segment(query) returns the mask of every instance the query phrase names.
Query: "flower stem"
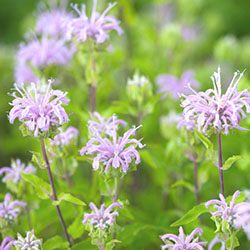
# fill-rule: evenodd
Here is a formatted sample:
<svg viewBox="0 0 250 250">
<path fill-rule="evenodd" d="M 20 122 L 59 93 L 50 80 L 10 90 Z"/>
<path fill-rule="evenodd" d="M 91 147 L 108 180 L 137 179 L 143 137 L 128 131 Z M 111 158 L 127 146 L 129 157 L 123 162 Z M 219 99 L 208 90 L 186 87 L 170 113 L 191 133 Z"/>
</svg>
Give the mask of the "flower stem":
<svg viewBox="0 0 250 250">
<path fill-rule="evenodd" d="M 46 165 L 46 167 L 48 174 L 50 182 L 50 186 L 51 184 L 53 194 L 52 199 L 53 201 L 57 201 L 57 196 L 56 192 L 53 178 L 51 170 L 50 165 L 46 151 L 44 140 L 45 139 L 41 139 L 40 144 L 41 142 L 41 147 L 43 155 Z M 56 205 L 56 209 L 61 223 L 63 228 L 64 233 L 66 238 L 69 243 L 70 248 L 72 246 L 69 235 L 67 231 L 67 230 L 61 211 L 59 205 Z"/>
<path fill-rule="evenodd" d="M 193 168 L 194 174 L 194 182 L 195 188 L 196 204 L 199 205 L 200 203 L 200 196 L 199 191 L 200 187 L 199 189 L 198 178 L 198 174 L 197 161 L 195 160 L 193 160 L 193 164 L 194 170 Z"/>
<path fill-rule="evenodd" d="M 219 134 L 218 132 L 217 137 L 218 148 L 218 152 L 219 166 L 218 164 L 219 170 L 220 181 L 221 193 L 224 197 L 225 195 L 224 188 L 224 184 L 223 169 L 222 154 L 221 136 L 220 132 Z"/>
</svg>

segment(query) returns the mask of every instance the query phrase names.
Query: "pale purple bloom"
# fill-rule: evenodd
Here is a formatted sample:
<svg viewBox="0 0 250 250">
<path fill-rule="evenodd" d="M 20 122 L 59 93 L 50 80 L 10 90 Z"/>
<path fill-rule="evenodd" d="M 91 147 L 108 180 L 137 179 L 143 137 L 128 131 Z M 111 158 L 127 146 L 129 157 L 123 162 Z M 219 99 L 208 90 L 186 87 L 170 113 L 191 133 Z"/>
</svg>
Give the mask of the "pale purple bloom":
<svg viewBox="0 0 250 250">
<path fill-rule="evenodd" d="M 21 61 L 23 62 L 17 62 L 17 64 L 15 68 L 15 79 L 16 83 L 24 83 L 37 82 L 39 79 L 32 71 L 31 67 L 25 62 Z"/>
<path fill-rule="evenodd" d="M 12 222 L 17 216 L 20 212 L 20 208 L 17 206 L 24 207 L 27 205 L 25 203 L 17 200 L 11 201 L 11 194 L 9 193 L 8 192 L 5 196 L 4 202 L 0 203 L 0 218 L 2 218 L 8 221 Z"/>
<path fill-rule="evenodd" d="M 41 240 L 37 239 L 34 233 L 34 230 L 33 230 L 26 233 L 26 237 L 22 237 L 19 233 L 18 236 L 18 240 L 14 241 L 14 246 L 16 246 L 20 248 L 22 250 L 40 250 L 42 249 L 41 246 L 42 243 Z"/>
<path fill-rule="evenodd" d="M 17 62 L 21 64 L 22 63 L 26 63 L 26 64 L 30 63 L 34 67 L 39 68 L 43 68 L 49 65 L 55 64 L 56 65 L 64 65 L 68 63 L 74 54 L 75 50 L 71 48 L 66 45 L 64 39 L 50 38 L 43 36 L 40 40 L 36 38 L 26 44 L 21 44 L 17 57 Z"/>
<path fill-rule="evenodd" d="M 215 72 L 211 78 L 213 83 L 214 89 L 209 89 L 204 92 L 197 92 L 190 87 L 189 87 L 194 93 L 188 96 L 184 95 L 181 95 L 185 98 L 182 101 L 181 105 L 184 109 L 183 114 L 186 121 L 194 120 L 195 121 L 199 131 L 205 133 L 207 129 L 214 128 L 218 132 L 223 132 L 228 135 L 229 130 L 234 128 L 242 130 L 246 130 L 239 126 L 239 122 L 245 119 L 246 117 L 245 111 L 242 109 L 245 107 L 247 113 L 250 113 L 250 93 L 246 89 L 242 91 L 238 92 L 237 90 L 238 84 L 240 80 L 244 73 L 235 72 L 232 80 L 225 94 L 222 94 L 221 83 L 220 68 L 218 68 L 218 72 Z"/>
<path fill-rule="evenodd" d="M 109 31 L 113 30 L 117 31 L 120 36 L 123 32 L 119 25 L 120 23 L 115 17 L 107 14 L 114 6 L 116 4 L 109 4 L 108 8 L 101 14 L 96 11 L 97 5 L 97 0 L 93 0 L 93 6 L 92 13 L 90 19 L 86 14 L 85 5 L 82 5 L 80 10 L 77 5 L 73 5 L 73 7 L 79 16 L 78 18 L 74 18 L 68 23 L 67 32 L 67 36 L 69 40 L 76 38 L 77 42 L 85 42 L 87 39 L 89 37 L 93 39 L 98 43 L 102 43 L 109 39 Z"/>
<path fill-rule="evenodd" d="M 114 129 L 117 130 L 117 127 L 119 124 L 125 127 L 128 124 L 124 121 L 116 118 L 115 114 L 107 119 L 106 119 L 99 114 L 98 112 L 94 112 L 93 114 L 96 119 L 97 120 L 89 120 L 88 123 L 88 130 L 91 135 L 95 135 L 97 133 L 101 134 L 104 133 L 110 136 L 112 136 L 113 131 Z"/>
<path fill-rule="evenodd" d="M 183 73 L 180 79 L 172 75 L 167 74 L 163 74 L 159 75 L 156 79 L 156 83 L 158 84 L 159 88 L 159 92 L 171 95 L 174 99 L 178 99 L 179 98 L 179 94 L 187 94 L 191 92 L 188 88 L 189 83 L 191 85 L 195 88 L 199 88 L 200 87 L 200 83 L 194 79 L 194 75 L 195 75 L 194 71 L 190 70 L 188 70 Z"/>
<path fill-rule="evenodd" d="M 1 244 L 0 249 L 1 250 L 9 250 L 13 249 L 10 247 L 13 246 L 13 242 L 14 242 L 13 238 L 9 236 L 8 236 L 4 238 Z"/>
<path fill-rule="evenodd" d="M 135 134 L 137 128 L 133 128 L 124 133 L 123 137 L 117 137 L 117 131 L 113 129 L 113 133 L 111 139 L 106 138 L 102 138 L 100 134 L 96 133 L 88 142 L 86 146 L 81 149 L 80 154 L 83 155 L 94 155 L 93 161 L 92 165 L 94 170 L 97 170 L 101 162 L 105 168 L 104 172 L 107 173 L 111 165 L 116 169 L 121 166 L 121 171 L 125 173 L 129 170 L 129 165 L 135 158 L 135 164 L 140 164 L 140 156 L 137 150 L 136 151 L 136 146 L 143 149 L 144 145 L 141 142 L 134 138 L 130 139 L 131 136 Z"/>
<path fill-rule="evenodd" d="M 59 1 L 58 5 L 56 1 L 51 1 L 47 4 L 49 4 L 49 8 L 46 9 L 39 14 L 35 30 L 37 34 L 47 35 L 48 36 L 57 37 L 61 36 L 64 37 L 66 32 L 67 27 L 67 23 L 73 18 L 73 14 L 66 12 L 66 7 L 67 1 Z"/>
<path fill-rule="evenodd" d="M 237 228 L 242 228 L 245 232 L 248 238 L 249 241 L 250 239 L 250 202 L 242 202 L 238 204 L 237 205 L 235 209 L 235 215 L 234 226 Z"/>
<path fill-rule="evenodd" d="M 202 234 L 202 230 L 199 228 L 194 229 L 190 235 L 185 235 L 182 227 L 179 227 L 179 236 L 177 236 L 173 234 L 166 234 L 160 237 L 164 243 L 165 245 L 161 247 L 162 250 L 166 249 L 179 250 L 193 250 L 197 249 L 200 250 L 204 250 L 203 246 L 206 245 L 206 242 L 199 242 L 199 238 L 198 236 L 194 238 L 195 234 L 199 234 L 200 237 Z"/>
<path fill-rule="evenodd" d="M 195 40 L 196 36 L 197 38 L 198 32 L 198 28 L 196 27 L 191 27 L 183 25 L 181 28 L 182 34 L 182 38 L 183 36 L 184 41 L 191 41 Z"/>
<path fill-rule="evenodd" d="M 113 212 L 112 211 L 113 209 L 117 207 L 121 208 L 123 207 L 122 204 L 118 203 L 114 203 L 109 206 L 109 207 L 105 209 L 105 205 L 103 203 L 100 208 L 100 209 L 97 208 L 93 202 L 92 201 L 89 205 L 89 206 L 92 210 L 92 213 L 89 214 L 85 213 L 84 216 L 83 224 L 86 224 L 89 219 L 89 225 L 94 225 L 95 228 L 99 228 L 103 230 L 104 230 L 114 223 L 114 217 L 119 215 L 117 211 Z"/>
<path fill-rule="evenodd" d="M 72 139 L 77 138 L 79 132 L 78 129 L 75 128 L 71 126 L 64 131 L 61 128 L 57 129 L 61 132 L 60 133 L 56 135 L 53 139 L 52 141 L 51 139 L 51 144 L 54 145 L 60 146 L 69 145 L 72 140 Z"/>
<path fill-rule="evenodd" d="M 178 123 L 177 128 L 180 129 L 182 127 L 184 127 L 186 130 L 193 131 L 196 126 L 195 122 L 191 120 L 189 121 L 187 121 L 182 117 L 180 121 Z"/>
<path fill-rule="evenodd" d="M 232 201 L 231 199 L 229 206 L 226 200 L 222 194 L 219 194 L 219 196 L 220 200 L 211 200 L 207 202 L 206 203 L 205 205 L 207 208 L 212 205 L 215 210 L 216 211 L 210 211 L 213 217 L 219 216 L 220 217 L 226 219 L 228 223 L 232 223 L 235 218 L 235 212 L 236 206 L 237 206 L 235 202 L 240 193 L 241 192 L 237 191 L 233 194 Z"/>
<path fill-rule="evenodd" d="M 208 250 L 213 250 L 213 248 L 217 243 L 221 244 L 221 246 L 220 250 L 226 250 L 226 247 L 225 242 L 224 242 L 220 239 L 219 238 L 217 234 L 216 237 L 209 243 Z"/>
<path fill-rule="evenodd" d="M 10 123 L 14 123 L 14 121 L 17 117 L 30 131 L 34 132 L 34 136 L 37 137 L 41 131 L 41 133 L 48 132 L 51 127 L 57 127 L 69 121 L 69 118 L 62 105 L 65 104 L 67 105 L 69 101 L 65 96 L 68 94 L 58 90 L 53 90 L 51 87 L 51 82 L 50 80 L 45 93 L 39 93 L 36 88 L 35 84 L 33 83 L 34 87 L 30 90 L 34 91 L 27 92 L 22 85 L 19 87 L 15 84 L 15 88 L 20 95 L 18 98 L 16 91 L 12 95 L 15 99 L 9 104 L 13 106 L 9 113 L 9 119 Z"/>
<path fill-rule="evenodd" d="M 22 177 L 21 173 L 30 174 L 28 173 L 33 173 L 37 170 L 31 165 L 27 165 L 27 166 L 23 163 L 22 163 L 20 159 L 16 159 L 11 161 L 11 166 L 9 167 L 4 167 L 0 169 L 0 176 L 4 174 L 5 172 L 5 177 L 3 177 L 2 182 L 6 182 L 7 180 L 11 180 L 16 184 L 20 181 Z"/>
</svg>

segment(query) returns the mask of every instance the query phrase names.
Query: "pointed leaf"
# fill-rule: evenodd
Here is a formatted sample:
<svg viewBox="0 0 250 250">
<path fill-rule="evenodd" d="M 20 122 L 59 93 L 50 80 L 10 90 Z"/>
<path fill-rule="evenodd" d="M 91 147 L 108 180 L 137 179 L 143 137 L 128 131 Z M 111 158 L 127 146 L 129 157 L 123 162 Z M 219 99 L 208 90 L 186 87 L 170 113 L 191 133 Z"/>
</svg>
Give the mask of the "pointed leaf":
<svg viewBox="0 0 250 250">
<path fill-rule="evenodd" d="M 70 194 L 66 193 L 61 193 L 58 198 L 58 200 L 53 202 L 53 205 L 58 205 L 60 204 L 62 200 L 73 203 L 74 204 L 83 206 L 87 205 L 84 202 Z"/>
<path fill-rule="evenodd" d="M 228 158 L 224 164 L 223 166 L 223 170 L 226 170 L 230 168 L 233 164 L 239 160 L 244 159 L 239 155 L 235 155 L 233 156 Z"/>
</svg>

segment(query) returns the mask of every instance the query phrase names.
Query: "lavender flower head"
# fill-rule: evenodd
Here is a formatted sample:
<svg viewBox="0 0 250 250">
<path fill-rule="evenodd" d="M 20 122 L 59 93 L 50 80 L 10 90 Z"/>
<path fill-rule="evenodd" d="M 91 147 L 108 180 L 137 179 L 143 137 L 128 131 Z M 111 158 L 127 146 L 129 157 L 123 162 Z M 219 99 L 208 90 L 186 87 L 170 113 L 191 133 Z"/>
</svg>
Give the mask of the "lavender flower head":
<svg viewBox="0 0 250 250">
<path fill-rule="evenodd" d="M 199 228 L 194 229 L 191 234 L 185 236 L 184 232 L 182 227 L 179 227 L 179 236 L 177 236 L 173 234 L 166 234 L 159 237 L 161 238 L 165 245 L 161 247 L 162 250 L 166 249 L 179 250 L 193 250 L 195 249 L 204 250 L 203 246 L 206 245 L 206 242 L 201 242 L 197 241 L 200 239 L 198 237 L 194 238 L 194 236 L 198 233 L 200 237 L 202 234 L 202 230 Z"/>
<path fill-rule="evenodd" d="M 144 145 L 141 142 L 134 138 L 130 139 L 131 136 L 135 134 L 135 132 L 140 126 L 139 127 L 130 129 L 121 137 L 119 136 L 117 139 L 117 131 L 113 128 L 113 133 L 111 139 L 106 138 L 102 138 L 100 134 L 96 133 L 88 142 L 86 146 L 81 149 L 80 154 L 83 155 L 94 155 L 93 161 L 92 165 L 94 170 L 98 169 L 101 162 L 105 168 L 104 172 L 107 173 L 111 165 L 116 169 L 121 166 L 121 171 L 125 173 L 129 170 L 129 165 L 135 158 L 135 164 L 140 164 L 140 156 L 137 150 L 136 151 L 136 146 L 143 149 Z"/>
<path fill-rule="evenodd" d="M 226 200 L 222 194 L 219 194 L 219 196 L 220 200 L 211 200 L 207 202 L 206 203 L 205 205 L 208 209 L 212 204 L 215 211 L 210 211 L 213 217 L 222 218 L 226 219 L 227 222 L 232 224 L 235 218 L 235 212 L 238 205 L 238 204 L 235 203 L 237 197 L 238 197 L 240 193 L 241 192 L 237 191 L 233 194 L 232 201 L 231 199 L 229 206 Z"/>
<path fill-rule="evenodd" d="M 41 250 L 42 248 L 41 244 L 42 244 L 41 240 L 37 239 L 34 233 L 34 230 L 33 230 L 26 233 L 26 237 L 22 237 L 19 233 L 18 236 L 18 240 L 14 241 L 14 245 L 17 249 L 18 250 Z"/>
<path fill-rule="evenodd" d="M 13 246 L 14 241 L 12 237 L 8 236 L 4 238 L 1 244 L 0 249 L 1 250 L 9 250 L 13 249 L 10 247 Z"/>
<path fill-rule="evenodd" d="M 122 204 L 118 203 L 114 203 L 109 206 L 109 207 L 105 209 L 105 205 L 103 203 L 100 208 L 100 209 L 97 208 L 93 202 L 92 201 L 89 205 L 89 207 L 92 209 L 92 213 L 89 214 L 85 213 L 84 216 L 83 224 L 86 224 L 88 220 L 90 221 L 89 223 L 90 225 L 94 225 L 95 228 L 99 228 L 102 230 L 106 230 L 109 226 L 113 225 L 115 216 L 118 216 L 118 212 L 117 211 L 113 212 L 110 212 L 116 207 L 122 208 L 123 207 Z"/>
<path fill-rule="evenodd" d="M 71 141 L 75 138 L 77 138 L 79 132 L 78 129 L 75 128 L 71 126 L 64 131 L 63 132 L 62 128 L 58 128 L 58 129 L 60 132 L 60 133 L 56 135 L 53 139 L 52 141 L 51 139 L 51 144 L 54 145 L 60 146 L 69 145 Z"/>
<path fill-rule="evenodd" d="M 38 18 L 35 30 L 37 34 L 40 34 L 48 36 L 55 37 L 64 36 L 66 32 L 67 28 L 67 24 L 73 17 L 74 16 L 66 11 L 66 7 L 67 1 L 59 1 L 59 4 L 57 4 L 57 1 L 51 1 L 47 4 L 49 4 L 49 8 L 47 8 L 41 12 L 38 16 Z"/>
<path fill-rule="evenodd" d="M 11 197 L 10 193 L 7 193 L 5 196 L 4 202 L 0 203 L 0 218 L 2 218 L 7 221 L 11 223 L 15 219 L 16 219 L 18 214 L 20 213 L 20 208 L 18 207 L 25 207 L 26 205 L 26 204 L 20 201 L 16 200 L 12 202 L 11 201 Z"/>
<path fill-rule="evenodd" d="M 0 176 L 5 173 L 5 177 L 1 181 L 5 183 L 7 180 L 11 180 L 16 184 L 20 181 L 22 177 L 21 173 L 26 173 L 24 174 L 33 173 L 37 170 L 31 165 L 27 165 L 27 166 L 23 163 L 22 163 L 20 159 L 16 159 L 11 161 L 11 166 L 9 167 L 4 167 L 0 169 Z"/>
<path fill-rule="evenodd" d="M 17 64 L 15 68 L 15 79 L 16 83 L 21 83 L 38 82 L 39 80 L 39 79 L 32 71 L 31 67 L 27 64 L 25 62 L 21 61 L 22 62 L 17 62 Z M 18 61 L 20 61 L 19 59 Z"/>
<path fill-rule="evenodd" d="M 229 130 L 234 128 L 242 130 L 246 130 L 239 126 L 239 122 L 245 119 L 246 117 L 245 111 L 242 109 L 245 107 L 247 113 L 250 113 L 250 109 L 249 105 L 250 101 L 250 93 L 246 89 L 242 91 L 237 91 L 238 84 L 244 73 L 235 72 L 232 80 L 225 94 L 222 94 L 221 83 L 220 68 L 218 68 L 218 72 L 215 72 L 211 78 L 213 83 L 214 89 L 209 89 L 204 92 L 197 92 L 190 87 L 189 87 L 194 93 L 188 96 L 182 94 L 183 98 L 181 105 L 184 109 L 183 114 L 186 121 L 194 120 L 195 121 L 199 131 L 205 133 L 208 129 L 212 128 L 216 130 L 216 132 L 223 132 L 228 135 Z"/>
<path fill-rule="evenodd" d="M 91 136 L 95 135 L 97 133 L 101 134 L 104 133 L 109 136 L 112 136 L 114 128 L 116 131 L 117 129 L 119 124 L 125 127 L 128 124 L 124 121 L 119 119 L 118 120 L 115 114 L 107 119 L 103 118 L 98 112 L 94 112 L 93 114 L 96 119 L 97 120 L 89 120 L 88 123 L 88 130 Z"/>
<path fill-rule="evenodd" d="M 156 82 L 159 87 L 159 92 L 161 93 L 165 93 L 171 95 L 172 97 L 173 98 L 177 100 L 179 98 L 179 94 L 183 93 L 186 94 L 190 93 L 190 91 L 187 87 L 189 83 L 191 85 L 195 88 L 199 88 L 200 87 L 200 83 L 194 79 L 194 75 L 195 75 L 194 71 L 190 70 L 188 70 L 183 73 L 180 79 L 172 75 L 167 74 L 163 74 L 159 75 L 156 79 Z"/>
<path fill-rule="evenodd" d="M 234 225 L 236 229 L 242 228 L 245 232 L 248 238 L 249 241 L 250 239 L 250 202 L 242 202 L 238 204 L 237 205 L 235 211 L 235 216 Z"/>
<path fill-rule="evenodd" d="M 39 93 L 34 83 L 30 83 L 33 87 L 29 93 L 22 85 L 19 88 L 16 84 L 14 85 L 16 90 L 20 95 L 19 97 L 15 91 L 12 95 L 15 99 L 9 104 L 13 106 L 9 113 L 9 120 L 12 125 L 17 117 L 34 135 L 36 137 L 41 133 L 48 133 L 50 129 L 54 129 L 68 122 L 69 118 L 62 105 L 65 104 L 67 105 L 69 101 L 65 96 L 68 94 L 58 90 L 53 90 L 51 87 L 52 82 L 50 80 L 45 93 Z"/>
<path fill-rule="evenodd" d="M 81 11 L 77 5 L 73 5 L 73 7 L 79 16 L 78 18 L 74 18 L 68 23 L 67 32 L 67 39 L 71 40 L 76 37 L 77 42 L 85 42 L 88 37 L 92 39 L 97 43 L 103 43 L 109 39 L 109 32 L 112 30 L 116 30 L 120 36 L 123 32 L 119 25 L 120 23 L 116 18 L 112 16 L 107 14 L 115 5 L 117 3 L 109 4 L 108 8 L 101 14 L 96 11 L 97 5 L 97 0 L 93 0 L 93 6 L 92 13 L 90 18 L 87 17 L 85 5 L 82 5 Z"/>
</svg>

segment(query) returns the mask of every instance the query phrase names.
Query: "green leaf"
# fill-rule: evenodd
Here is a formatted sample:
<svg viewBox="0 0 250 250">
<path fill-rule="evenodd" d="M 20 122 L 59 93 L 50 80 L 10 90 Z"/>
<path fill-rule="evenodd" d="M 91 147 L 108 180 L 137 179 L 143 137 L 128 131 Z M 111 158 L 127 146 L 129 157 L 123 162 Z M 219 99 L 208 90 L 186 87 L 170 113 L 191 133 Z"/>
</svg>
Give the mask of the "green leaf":
<svg viewBox="0 0 250 250">
<path fill-rule="evenodd" d="M 227 239 L 226 244 L 226 248 L 232 250 L 230 249 L 234 249 L 240 245 L 238 240 L 236 236 L 237 232 L 233 232 L 231 236 Z"/>
<path fill-rule="evenodd" d="M 192 192 L 194 192 L 194 186 L 190 183 L 184 180 L 180 180 L 171 185 L 171 188 L 173 188 L 177 187 L 182 186 L 188 189 Z"/>
<path fill-rule="evenodd" d="M 81 250 L 85 249 L 90 250 L 97 250 L 98 248 L 98 247 L 91 244 L 91 240 L 90 238 L 86 240 L 74 245 L 71 249 L 72 250 Z"/>
<path fill-rule="evenodd" d="M 73 203 L 74 204 L 83 206 L 87 205 L 84 202 L 70 194 L 66 193 L 61 193 L 58 198 L 58 200 L 53 202 L 53 205 L 58 205 L 60 204 L 62 200 Z"/>
<path fill-rule="evenodd" d="M 44 168 L 46 167 L 46 164 L 43 157 L 41 153 L 33 151 L 29 151 L 32 153 L 32 162 L 39 166 L 39 167 L 43 169 Z"/>
<path fill-rule="evenodd" d="M 151 155 L 149 151 L 145 149 L 144 149 L 140 151 L 140 155 L 143 161 L 147 163 L 147 164 L 153 168 L 157 168 L 157 165 L 154 160 L 153 160 Z"/>
<path fill-rule="evenodd" d="M 75 239 L 80 238 L 84 231 L 83 223 L 82 225 L 83 218 L 82 214 L 81 216 L 76 218 L 72 224 L 68 227 L 68 231 L 71 236 Z"/>
<path fill-rule="evenodd" d="M 206 153 L 208 158 L 213 161 L 215 161 L 215 154 L 213 144 L 207 137 L 203 135 L 199 132 L 196 130 L 194 130 L 196 135 L 197 135 L 200 140 L 206 148 L 207 149 L 207 153 Z"/>
<path fill-rule="evenodd" d="M 199 216 L 204 213 L 207 212 L 207 208 L 205 207 L 204 203 L 201 204 L 194 207 L 190 210 L 182 217 L 178 220 L 170 225 L 172 227 L 174 227 L 184 225 L 192 222 L 198 218 L 198 216 Z"/>
<path fill-rule="evenodd" d="M 68 249 L 69 243 L 64 240 L 59 236 L 54 236 L 56 237 L 51 238 L 48 240 L 43 244 L 43 248 L 47 250 L 60 249 Z"/>
<path fill-rule="evenodd" d="M 31 183 L 32 187 L 33 185 L 39 198 L 44 199 L 49 199 L 52 195 L 52 189 L 50 185 L 42 179 L 34 175 L 29 174 L 21 173 L 24 179 L 25 180 L 30 183 Z"/>
<path fill-rule="evenodd" d="M 105 250 L 112 250 L 117 244 L 121 242 L 121 241 L 115 239 L 110 241 L 106 244 Z"/>
<path fill-rule="evenodd" d="M 223 165 L 223 170 L 226 170 L 230 168 L 233 164 L 239 160 L 244 159 L 239 155 L 235 155 L 233 156 L 228 158 L 224 164 Z"/>
</svg>

